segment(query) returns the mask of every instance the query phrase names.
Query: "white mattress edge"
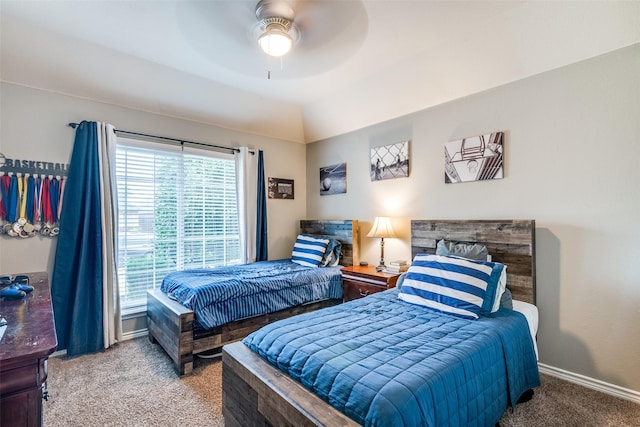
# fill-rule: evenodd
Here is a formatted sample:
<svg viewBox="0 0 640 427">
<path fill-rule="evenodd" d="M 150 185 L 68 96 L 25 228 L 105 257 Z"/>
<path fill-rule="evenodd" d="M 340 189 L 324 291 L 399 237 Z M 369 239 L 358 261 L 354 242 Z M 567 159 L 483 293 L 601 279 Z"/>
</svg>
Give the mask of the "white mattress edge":
<svg viewBox="0 0 640 427">
<path fill-rule="evenodd" d="M 538 359 L 538 350 L 537 346 L 536 337 L 538 329 L 539 321 L 539 313 L 537 308 L 535 305 L 522 301 L 517 300 L 513 300 L 513 310 L 522 313 L 525 317 L 529 326 L 530 331 L 537 359 Z"/>
</svg>

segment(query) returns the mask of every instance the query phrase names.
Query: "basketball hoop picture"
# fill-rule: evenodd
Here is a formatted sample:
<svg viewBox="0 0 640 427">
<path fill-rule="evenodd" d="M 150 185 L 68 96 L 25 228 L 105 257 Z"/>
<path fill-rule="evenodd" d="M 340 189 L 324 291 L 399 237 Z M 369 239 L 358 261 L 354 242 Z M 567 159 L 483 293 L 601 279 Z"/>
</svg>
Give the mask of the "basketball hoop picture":
<svg viewBox="0 0 640 427">
<path fill-rule="evenodd" d="M 503 149 L 504 132 L 495 132 L 493 133 L 465 138 L 456 141 L 452 141 L 445 144 L 445 183 L 456 183 L 474 181 L 502 179 L 504 175 L 503 170 Z"/>
</svg>

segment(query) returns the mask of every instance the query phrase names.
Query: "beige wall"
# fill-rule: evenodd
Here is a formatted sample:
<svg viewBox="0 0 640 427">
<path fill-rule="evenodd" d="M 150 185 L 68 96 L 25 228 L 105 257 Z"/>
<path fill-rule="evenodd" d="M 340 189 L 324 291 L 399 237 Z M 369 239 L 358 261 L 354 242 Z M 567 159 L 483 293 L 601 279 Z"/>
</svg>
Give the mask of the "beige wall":
<svg viewBox="0 0 640 427">
<path fill-rule="evenodd" d="M 365 237 L 376 214 L 392 216 L 402 238 L 385 240 L 386 259 L 410 258 L 409 219 L 535 219 L 537 223 L 537 291 L 540 320 L 538 343 L 543 364 L 640 392 L 640 244 L 640 188 L 640 44 L 615 52 L 357 131 L 307 146 L 307 213 L 314 218 L 353 218 L 361 221 L 362 259 L 376 264 L 379 254 L 379 240 Z M 506 131 L 504 180 L 444 185 L 443 148 L 444 142 L 492 131 Z M 410 139 L 411 172 L 408 178 L 371 183 L 368 173 L 370 148 Z M 347 194 L 319 197 L 318 167 L 347 162 Z"/>
<path fill-rule="evenodd" d="M 120 129 L 228 146 L 247 146 L 265 150 L 265 176 L 294 179 L 296 189 L 295 200 L 268 200 L 269 257 L 273 259 L 289 257 L 298 229 L 298 220 L 305 218 L 306 210 L 305 188 L 306 184 L 305 145 L 247 134 L 200 123 L 145 112 L 109 104 L 62 95 L 1 82 L 0 91 L 0 152 L 8 158 L 68 163 L 74 136 L 74 130 L 65 125 L 70 122 L 79 122 L 84 119 L 109 122 Z M 39 271 L 47 271 L 51 274 L 55 249 L 55 239 L 36 237 L 22 240 L 0 235 L 0 273 Z"/>
</svg>

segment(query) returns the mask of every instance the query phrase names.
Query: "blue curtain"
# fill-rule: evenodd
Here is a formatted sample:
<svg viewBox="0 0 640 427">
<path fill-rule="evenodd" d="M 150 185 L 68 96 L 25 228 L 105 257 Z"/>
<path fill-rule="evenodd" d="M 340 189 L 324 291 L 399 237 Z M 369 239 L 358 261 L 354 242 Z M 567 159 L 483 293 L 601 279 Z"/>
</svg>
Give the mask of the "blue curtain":
<svg viewBox="0 0 640 427">
<path fill-rule="evenodd" d="M 93 353 L 104 349 L 103 302 L 102 277 L 103 273 L 102 256 L 101 202 L 97 123 L 84 121 L 76 128 L 76 134 L 68 172 L 61 215 L 60 233 L 58 237 L 52 277 L 51 289 L 58 342 L 58 349 L 66 349 L 69 356 Z"/>
<path fill-rule="evenodd" d="M 258 164 L 257 173 L 258 177 L 257 182 L 257 213 L 256 236 L 256 261 L 264 261 L 268 259 L 267 219 L 266 190 L 264 167 L 264 161 L 263 150 L 258 150 Z"/>
</svg>

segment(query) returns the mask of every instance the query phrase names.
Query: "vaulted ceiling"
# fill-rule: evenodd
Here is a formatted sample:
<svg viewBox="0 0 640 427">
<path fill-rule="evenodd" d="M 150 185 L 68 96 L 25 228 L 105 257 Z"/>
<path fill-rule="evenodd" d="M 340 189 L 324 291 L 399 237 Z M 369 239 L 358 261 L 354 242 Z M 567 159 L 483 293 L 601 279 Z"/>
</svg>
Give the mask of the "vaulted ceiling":
<svg viewBox="0 0 640 427">
<path fill-rule="evenodd" d="M 420 110 L 640 42 L 640 1 L 445 1 L 359 0 L 289 1 L 296 12 L 296 22 L 301 32 L 300 40 L 282 60 L 267 57 L 258 47 L 254 33 L 256 0 L 204 1 L 182 0 L 166 1 L 15 1 L 1 0 L 0 79 L 9 82 L 174 116 L 296 142 L 312 142 Z"/>
</svg>

